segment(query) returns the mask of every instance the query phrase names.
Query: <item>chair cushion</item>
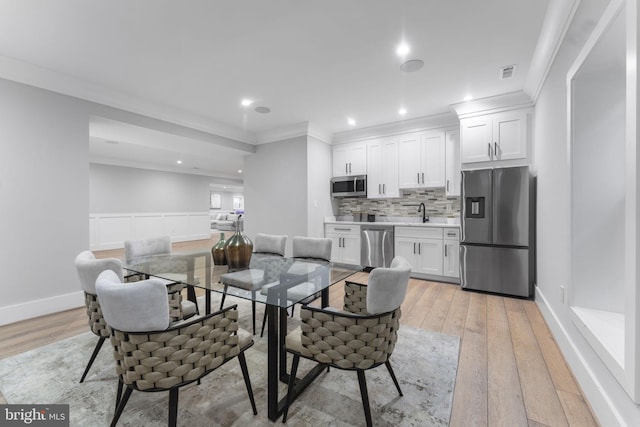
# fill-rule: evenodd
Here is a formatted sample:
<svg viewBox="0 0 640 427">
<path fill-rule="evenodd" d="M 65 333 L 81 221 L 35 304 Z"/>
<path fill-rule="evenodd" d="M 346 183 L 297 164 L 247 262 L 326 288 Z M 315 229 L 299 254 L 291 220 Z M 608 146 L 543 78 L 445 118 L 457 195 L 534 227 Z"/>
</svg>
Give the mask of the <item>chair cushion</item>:
<svg viewBox="0 0 640 427">
<path fill-rule="evenodd" d="M 372 270 L 369 276 L 367 288 L 366 307 L 367 312 L 374 314 L 383 313 L 394 310 L 400 306 L 404 300 L 411 270 L 411 266 L 407 260 L 398 256 L 393 259 L 390 268 L 376 268 Z"/>
<path fill-rule="evenodd" d="M 327 261 L 331 260 L 331 252 L 332 242 L 330 238 L 316 238 L 295 236 L 293 239 L 293 245 L 292 249 L 293 257 L 304 258 L 314 258 L 323 259 Z"/>
<path fill-rule="evenodd" d="M 252 269 L 242 270 L 221 275 L 220 280 L 222 284 L 248 290 L 255 290 L 260 289 L 264 282 L 264 270 L 251 268 Z"/>
<path fill-rule="evenodd" d="M 125 258 L 129 261 L 134 258 L 138 257 L 163 254 L 171 254 L 171 242 L 169 236 L 164 236 L 162 237 L 145 239 L 141 240 L 128 240 L 124 242 Z"/>
<path fill-rule="evenodd" d="M 287 350 L 291 350 L 300 353 L 306 352 L 301 342 L 301 337 L 302 333 L 301 326 L 299 326 L 293 330 L 286 335 L 285 344 Z"/>
<path fill-rule="evenodd" d="M 259 253 L 261 252 L 278 254 L 284 256 L 286 245 L 287 235 L 274 235 L 259 233 L 255 235 L 254 244 L 254 251 Z"/>
<path fill-rule="evenodd" d="M 182 313 L 184 318 L 189 317 L 195 315 L 197 311 L 197 307 L 195 303 L 191 301 L 187 300 L 182 300 L 181 303 Z"/>
<path fill-rule="evenodd" d="M 123 282 L 123 272 L 121 260 L 114 258 L 100 259 L 96 259 L 94 254 L 90 251 L 87 250 L 82 252 L 75 257 L 75 265 L 82 289 L 86 292 L 93 295 L 96 295 L 95 284 L 96 280 L 100 273 L 106 270 L 110 270 L 116 273 L 120 282 Z"/>
<path fill-rule="evenodd" d="M 170 321 L 166 285 L 155 279 L 146 280 L 124 284 L 120 281 L 116 273 L 108 269 L 99 275 L 96 282 L 96 290 L 101 306 L 103 315 L 108 325 L 118 330 L 129 332 L 139 332 L 164 330 L 169 327 Z"/>
<path fill-rule="evenodd" d="M 241 350 L 245 349 L 246 348 L 252 344 L 253 335 L 249 332 L 241 328 L 238 328 L 237 332 L 238 338 L 238 344 Z"/>
</svg>

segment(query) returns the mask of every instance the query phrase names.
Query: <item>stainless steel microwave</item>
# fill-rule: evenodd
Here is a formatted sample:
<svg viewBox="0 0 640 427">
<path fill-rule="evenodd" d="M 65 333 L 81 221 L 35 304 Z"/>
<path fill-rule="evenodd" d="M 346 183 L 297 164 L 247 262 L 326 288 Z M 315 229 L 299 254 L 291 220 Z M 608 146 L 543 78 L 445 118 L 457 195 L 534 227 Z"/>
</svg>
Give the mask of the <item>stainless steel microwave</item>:
<svg viewBox="0 0 640 427">
<path fill-rule="evenodd" d="M 358 175 L 356 176 L 335 177 L 331 179 L 331 195 L 333 198 L 346 197 L 367 197 L 367 175 Z"/>
</svg>

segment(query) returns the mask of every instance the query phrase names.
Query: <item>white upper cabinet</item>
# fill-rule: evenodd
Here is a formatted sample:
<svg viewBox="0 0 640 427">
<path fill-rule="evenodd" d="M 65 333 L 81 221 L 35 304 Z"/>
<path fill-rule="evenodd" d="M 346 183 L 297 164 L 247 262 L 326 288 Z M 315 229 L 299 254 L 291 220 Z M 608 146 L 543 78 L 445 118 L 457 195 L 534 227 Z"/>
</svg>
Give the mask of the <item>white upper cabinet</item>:
<svg viewBox="0 0 640 427">
<path fill-rule="evenodd" d="M 430 131 L 428 132 L 418 132 L 405 134 L 400 136 L 399 145 L 399 188 L 418 188 L 441 187 L 445 186 L 445 131 Z"/>
<path fill-rule="evenodd" d="M 461 124 L 461 158 L 463 163 L 489 162 L 522 159 L 527 159 L 527 150 L 529 125 L 528 118 L 529 110 L 522 109 L 462 119 Z"/>
<path fill-rule="evenodd" d="M 333 148 L 333 171 L 332 176 L 362 175 L 367 174 L 367 146 L 366 142 L 356 142 L 358 143 L 353 143 L 338 145 Z"/>
<path fill-rule="evenodd" d="M 460 152 L 459 131 L 447 131 L 445 134 L 445 156 L 446 160 L 445 175 L 445 188 L 447 196 L 460 196 L 461 177 L 460 158 Z"/>
<path fill-rule="evenodd" d="M 368 141 L 367 146 L 367 197 L 375 199 L 384 198 L 396 198 L 400 197 L 400 193 L 398 183 L 398 136 L 382 138 Z"/>
</svg>

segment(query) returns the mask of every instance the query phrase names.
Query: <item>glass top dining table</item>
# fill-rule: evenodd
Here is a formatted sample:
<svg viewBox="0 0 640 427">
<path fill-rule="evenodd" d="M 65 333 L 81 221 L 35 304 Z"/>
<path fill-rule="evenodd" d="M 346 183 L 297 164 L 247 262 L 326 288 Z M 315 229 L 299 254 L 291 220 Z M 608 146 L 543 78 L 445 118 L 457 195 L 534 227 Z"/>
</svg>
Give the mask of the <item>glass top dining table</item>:
<svg viewBox="0 0 640 427">
<path fill-rule="evenodd" d="M 337 264 L 320 260 L 286 257 L 264 254 L 253 254 L 247 269 L 231 269 L 226 265 L 213 265 L 210 250 L 195 250 L 174 252 L 169 254 L 146 256 L 123 260 L 123 267 L 132 273 L 169 280 L 179 281 L 186 285 L 205 290 L 216 292 L 283 308 L 287 308 L 325 290 L 332 285 L 346 279 L 363 268 L 359 266 Z M 270 290 L 261 292 L 252 292 L 233 286 L 225 288 L 220 279 L 226 273 L 249 269 L 245 275 L 247 280 L 258 281 L 265 285 Z M 207 297 L 206 312 L 210 313 L 210 301 Z M 297 292 L 285 292 L 295 286 Z M 297 286 L 304 283 L 305 287 Z M 205 295 L 210 296 L 209 291 Z"/>
<path fill-rule="evenodd" d="M 231 270 L 225 265 L 213 265 L 210 251 L 204 250 L 174 252 L 166 255 L 156 255 L 131 259 L 122 261 L 124 269 L 137 274 L 181 282 L 188 286 L 188 291 L 197 288 L 205 290 L 205 314 L 211 314 L 211 293 L 215 292 L 253 301 L 264 304 L 267 315 L 267 400 L 268 419 L 275 422 L 284 410 L 286 397 L 279 398 L 278 381 L 288 382 L 285 343 L 288 317 L 287 308 L 299 302 L 308 300 L 313 295 L 320 295 L 322 308 L 329 305 L 329 287 L 346 279 L 363 268 L 359 266 L 342 265 L 318 260 L 253 254 L 248 268 L 242 276 L 251 280 L 257 280 L 268 291 L 254 292 L 231 286 L 225 287 L 221 282 L 221 275 L 244 270 Z M 297 381 L 292 394 L 293 400 L 324 371 L 323 365 L 318 365 Z"/>
</svg>

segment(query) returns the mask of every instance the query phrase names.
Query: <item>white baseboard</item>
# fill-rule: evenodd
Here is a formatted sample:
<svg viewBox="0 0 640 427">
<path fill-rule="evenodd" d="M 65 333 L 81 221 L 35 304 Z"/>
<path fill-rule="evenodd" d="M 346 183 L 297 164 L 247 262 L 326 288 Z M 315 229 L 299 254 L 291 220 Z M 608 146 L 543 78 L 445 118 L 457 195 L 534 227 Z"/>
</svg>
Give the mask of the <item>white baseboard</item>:
<svg viewBox="0 0 640 427">
<path fill-rule="evenodd" d="M 551 331 L 553 336 L 560 347 L 564 357 L 572 371 L 596 416 L 601 426 L 632 426 L 626 420 L 633 419 L 635 415 L 620 413 L 623 409 L 614 404 L 616 400 L 599 378 L 598 369 L 589 364 L 586 356 L 561 322 L 557 314 L 548 303 L 542 292 L 536 287 L 535 301 Z M 613 375 L 607 372 L 603 375 Z"/>
<path fill-rule="evenodd" d="M 79 307 L 84 306 L 84 293 L 81 291 L 67 294 L 36 300 L 5 307 L 0 307 L 0 326 L 24 320 L 49 314 Z"/>
</svg>

